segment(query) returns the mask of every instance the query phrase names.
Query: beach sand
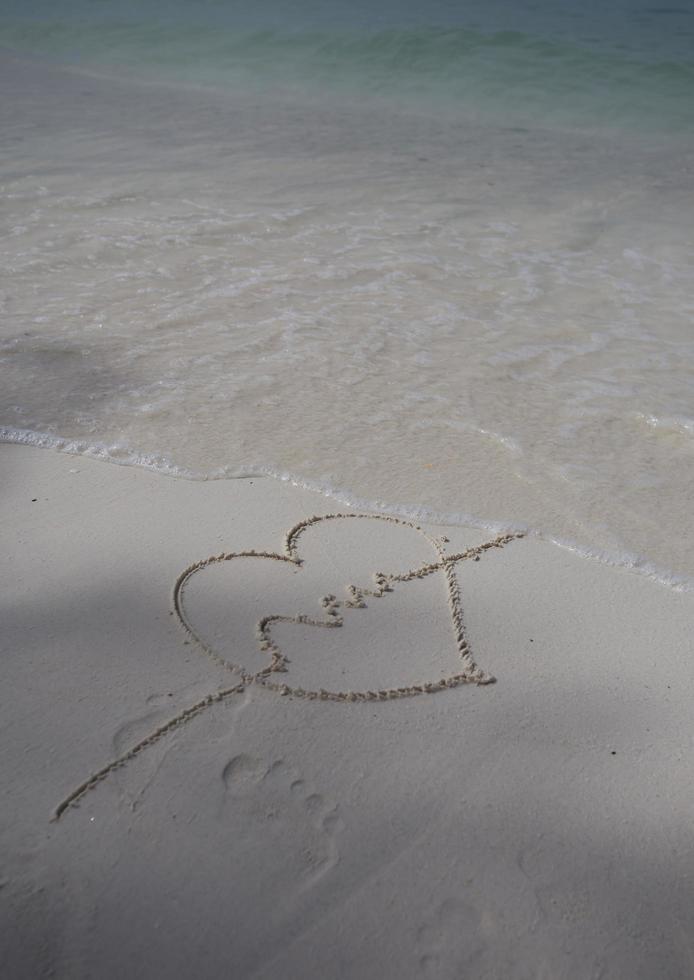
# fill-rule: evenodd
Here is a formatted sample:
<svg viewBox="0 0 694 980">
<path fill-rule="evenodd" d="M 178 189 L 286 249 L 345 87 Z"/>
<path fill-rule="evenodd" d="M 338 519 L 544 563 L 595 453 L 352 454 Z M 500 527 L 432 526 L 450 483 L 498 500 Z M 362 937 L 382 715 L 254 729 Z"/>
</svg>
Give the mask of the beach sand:
<svg viewBox="0 0 694 980">
<path fill-rule="evenodd" d="M 480 530 L 426 527 L 423 533 L 394 520 L 341 518 L 301 523 L 349 508 L 270 478 L 192 482 L 49 451 L 2 444 L 0 450 L 2 527 L 2 756 L 0 962 L 7 978 L 310 978 L 587 978 L 645 980 L 694 976 L 692 727 L 694 594 L 676 593 L 638 574 L 598 563 L 532 537 L 518 538 L 447 564 L 444 559 L 494 539 Z M 273 657 L 285 670 L 259 676 Z"/>
</svg>

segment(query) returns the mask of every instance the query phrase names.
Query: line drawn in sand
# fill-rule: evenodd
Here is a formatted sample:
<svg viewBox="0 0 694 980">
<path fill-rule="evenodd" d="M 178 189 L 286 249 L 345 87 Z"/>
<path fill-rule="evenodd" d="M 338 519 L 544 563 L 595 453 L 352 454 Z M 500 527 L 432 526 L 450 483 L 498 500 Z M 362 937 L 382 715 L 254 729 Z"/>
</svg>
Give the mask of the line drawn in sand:
<svg viewBox="0 0 694 980">
<path fill-rule="evenodd" d="M 502 548 L 511 541 L 525 537 L 522 532 L 510 532 L 452 555 L 445 553 L 446 537 L 435 538 L 414 523 L 389 515 L 353 513 L 335 513 L 310 517 L 294 525 L 285 536 L 283 553 L 249 551 L 222 553 L 191 564 L 178 577 L 173 588 L 173 612 L 189 638 L 213 663 L 239 677 L 234 685 L 213 692 L 182 711 L 154 730 L 130 749 L 84 780 L 55 808 L 53 820 L 57 820 L 71 807 L 112 773 L 123 767 L 166 735 L 179 728 L 209 708 L 245 691 L 252 684 L 260 685 L 284 696 L 347 703 L 391 700 L 436 692 L 466 684 L 485 685 L 493 683 L 496 679 L 476 664 L 466 637 L 460 593 L 455 570 L 456 564 L 469 559 L 477 561 L 486 551 Z M 260 650 L 269 656 L 268 665 L 253 673 L 226 659 L 197 633 L 186 612 L 184 600 L 185 588 L 195 575 L 208 567 L 241 558 L 255 558 L 287 563 L 297 568 L 305 564 L 297 549 L 300 538 L 307 528 L 325 522 L 339 520 L 372 520 L 385 522 L 414 530 L 430 543 L 435 552 L 436 559 L 402 573 L 372 572 L 373 588 L 346 585 L 346 599 L 342 600 L 331 594 L 321 600 L 325 613 L 324 620 L 307 616 L 266 615 L 256 625 L 256 641 Z M 445 580 L 452 627 L 461 670 L 442 678 L 403 687 L 392 687 L 376 690 L 346 691 L 310 690 L 289 685 L 276 678 L 287 671 L 287 660 L 272 635 L 273 624 L 290 623 L 330 629 L 343 627 L 345 620 L 341 610 L 360 609 L 366 606 L 365 598 L 382 599 L 399 584 L 426 577 L 442 571 Z"/>
</svg>

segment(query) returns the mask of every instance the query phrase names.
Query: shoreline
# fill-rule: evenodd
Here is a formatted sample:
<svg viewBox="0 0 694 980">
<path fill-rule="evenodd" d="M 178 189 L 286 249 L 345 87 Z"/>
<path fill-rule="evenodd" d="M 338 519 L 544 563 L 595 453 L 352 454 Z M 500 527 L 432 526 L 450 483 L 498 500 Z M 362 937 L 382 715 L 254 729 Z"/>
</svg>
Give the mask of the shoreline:
<svg viewBox="0 0 694 980">
<path fill-rule="evenodd" d="M 6 736 L 2 776 L 7 795 L 0 831 L 6 861 L 0 946 L 12 976 L 119 977 L 220 976 L 233 965 L 239 976 L 300 978 L 309 959 L 324 978 L 469 975 L 634 978 L 685 976 L 691 960 L 687 924 L 692 898 L 688 863 L 694 790 L 686 776 L 691 746 L 691 627 L 694 598 L 531 537 L 479 554 L 491 535 L 467 528 L 425 527 L 425 536 L 398 521 L 326 520 L 335 510 L 327 498 L 271 479 L 185 482 L 131 467 L 104 467 L 98 461 L 3 444 L 0 448 L 3 520 L 3 714 Z M 436 680 L 456 665 L 442 572 L 406 580 L 407 572 L 432 562 L 432 538 L 450 556 L 474 550 L 455 566 L 467 642 L 477 665 L 497 679 L 494 685 L 470 684 L 377 703 L 301 699 L 253 683 L 215 701 L 237 681 L 225 661 L 240 661 L 253 673 L 268 661 L 253 639 L 254 624 L 271 612 L 277 620 L 272 636 L 287 660 L 284 677 L 290 686 L 361 690 Z M 368 584 L 378 572 L 394 576 L 382 597 L 364 592 L 366 607 L 340 609 L 344 627 L 320 630 L 297 614 L 332 615 L 321 596 L 345 602 L 345 587 Z M 190 565 L 200 569 L 185 587 L 186 616 L 218 660 L 203 655 L 175 619 L 174 584 Z M 146 742 L 51 824 L 51 813 L 81 782 Z M 169 729 L 170 719 L 203 701 L 206 708 Z M 267 560 L 288 547 L 302 566 Z"/>
<path fill-rule="evenodd" d="M 645 556 L 627 550 L 615 553 L 605 550 L 594 550 L 580 542 L 558 537 L 523 522 L 487 519 L 463 512 L 438 513 L 427 508 L 400 502 L 394 504 L 362 497 L 352 491 L 321 484 L 268 467 L 248 467 L 246 472 L 217 471 L 207 474 L 186 470 L 168 458 L 99 443 L 89 444 L 83 440 L 71 439 L 31 430 L 22 430 L 0 425 L 0 445 L 18 445 L 50 451 L 109 464 L 145 470 L 169 478 L 197 482 L 258 479 L 270 479 L 310 492 L 348 507 L 386 514 L 441 527 L 459 527 L 486 531 L 496 534 L 515 532 L 532 537 L 568 551 L 583 559 L 632 572 L 676 593 L 694 593 L 694 578 L 662 567 Z M 115 452 L 125 453 L 120 458 Z"/>
</svg>

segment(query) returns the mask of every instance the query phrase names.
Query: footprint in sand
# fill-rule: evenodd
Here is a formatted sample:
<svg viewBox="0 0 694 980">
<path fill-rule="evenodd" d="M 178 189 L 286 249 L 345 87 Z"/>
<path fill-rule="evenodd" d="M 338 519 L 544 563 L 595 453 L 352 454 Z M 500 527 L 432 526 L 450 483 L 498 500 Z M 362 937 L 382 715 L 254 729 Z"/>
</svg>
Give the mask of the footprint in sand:
<svg viewBox="0 0 694 980">
<path fill-rule="evenodd" d="M 417 931 L 417 947 L 422 975 L 440 978 L 456 978 L 467 975 L 466 971 L 483 955 L 486 944 L 480 930 L 480 913 L 474 907 L 450 896 L 436 907 L 428 919 Z"/>
<path fill-rule="evenodd" d="M 338 837 L 344 827 L 337 806 L 327 801 L 281 759 L 270 762 L 248 754 L 238 754 L 228 761 L 222 771 L 224 815 L 242 835 L 247 836 L 247 858 L 256 850 L 271 851 L 275 857 L 274 876 L 280 881 L 301 882 L 298 891 L 302 892 L 316 885 L 339 861 Z"/>
</svg>

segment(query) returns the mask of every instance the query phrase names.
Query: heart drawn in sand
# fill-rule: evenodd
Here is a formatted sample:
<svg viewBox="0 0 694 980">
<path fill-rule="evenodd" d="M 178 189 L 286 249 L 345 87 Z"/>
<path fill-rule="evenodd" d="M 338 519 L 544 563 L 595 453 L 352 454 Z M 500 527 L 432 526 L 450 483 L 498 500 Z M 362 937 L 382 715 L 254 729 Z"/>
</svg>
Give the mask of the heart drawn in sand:
<svg viewBox="0 0 694 980">
<path fill-rule="evenodd" d="M 453 555 L 445 554 L 446 538 L 434 538 L 416 525 L 392 516 L 367 514 L 329 514 L 309 518 L 292 527 L 285 537 L 283 553 L 249 551 L 218 554 L 192 564 L 181 573 L 174 586 L 173 609 L 189 638 L 214 664 L 237 675 L 232 686 L 220 688 L 183 709 L 82 782 L 63 799 L 53 812 L 56 820 L 114 772 L 123 768 L 148 748 L 212 707 L 242 693 L 251 682 L 285 695 L 338 702 L 377 701 L 435 692 L 463 684 L 487 685 L 495 679 L 475 664 L 465 633 L 455 565 L 466 559 L 478 560 L 486 551 L 500 547 L 523 534 L 510 533 Z M 335 683 L 328 689 L 312 682 L 326 667 L 338 681 L 347 674 L 352 661 L 384 680 L 366 688 L 357 683 L 346 689 Z M 406 650 L 405 667 L 435 679 L 413 680 L 396 687 L 389 671 L 403 668 L 397 656 Z M 397 571 L 376 571 L 380 550 L 385 544 Z M 213 579 L 215 574 L 234 567 L 242 573 L 235 580 Z M 335 537 L 329 544 L 311 541 L 310 529 Z M 323 631 L 323 643 L 316 645 L 302 631 L 316 632 Z M 452 669 L 442 670 L 441 650 L 446 650 Z M 298 603 L 305 611 L 290 611 L 287 602 Z M 291 679 L 303 671 L 308 680 L 300 683 Z M 328 642 L 340 634 L 346 638 L 342 645 Z M 335 593 L 328 590 L 332 577 L 337 583 Z M 312 649 L 315 662 L 305 665 Z M 425 585 L 440 587 L 426 594 Z M 384 542 L 383 534 L 387 529 L 392 539 Z M 379 659 L 372 647 L 385 652 Z M 353 656 L 360 642 L 360 657 Z"/>
<path fill-rule="evenodd" d="M 214 663 L 239 675 L 245 683 L 255 682 L 286 695 L 335 701 L 383 700 L 427 693 L 468 683 L 487 684 L 495 679 L 475 664 L 466 636 L 455 566 L 459 561 L 478 557 L 488 549 L 501 547 L 517 535 L 511 533 L 454 555 L 445 554 L 446 539 L 432 537 L 415 524 L 388 515 L 328 514 L 301 521 L 286 534 L 283 553 L 246 551 L 211 556 L 188 567 L 175 582 L 174 609 L 190 638 Z M 337 687 L 350 671 L 350 642 L 369 642 L 363 618 L 372 619 L 370 635 L 386 664 L 371 665 L 370 676 L 358 677 L 355 689 Z M 309 632 L 338 629 L 345 634 L 340 640 L 327 634 L 321 638 L 321 656 L 309 667 L 300 662 L 316 644 Z M 390 560 L 400 566 L 388 572 L 378 571 L 376 548 L 385 528 Z M 438 648 L 434 661 L 424 648 L 436 628 L 436 646 L 446 646 L 447 656 Z M 421 581 L 431 579 L 422 608 L 412 592 Z M 357 578 L 338 581 L 345 564 Z M 318 683 L 318 675 L 329 676 L 329 689 Z M 329 540 L 316 548 L 316 531 Z M 421 678 L 424 670 L 437 671 L 439 676 Z M 438 623 L 430 607 L 440 604 Z M 397 677 L 398 668 L 410 676 Z M 313 547 L 304 539 L 313 536 Z M 422 615 L 431 617 L 422 626 Z M 437 579 L 439 592 L 432 594 Z"/>
</svg>

